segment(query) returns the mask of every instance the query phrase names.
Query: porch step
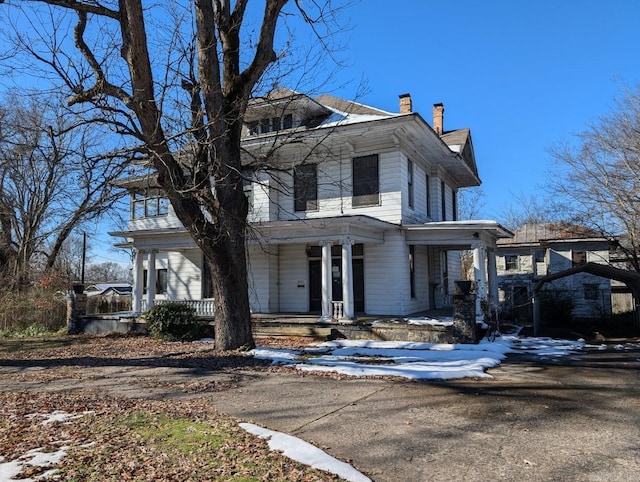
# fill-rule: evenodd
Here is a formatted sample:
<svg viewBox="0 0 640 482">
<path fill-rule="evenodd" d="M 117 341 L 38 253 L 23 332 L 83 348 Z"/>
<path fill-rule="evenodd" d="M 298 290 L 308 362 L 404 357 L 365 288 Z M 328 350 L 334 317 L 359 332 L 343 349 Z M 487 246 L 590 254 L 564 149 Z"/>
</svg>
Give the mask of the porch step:
<svg viewBox="0 0 640 482">
<path fill-rule="evenodd" d="M 296 322 L 273 322 L 253 321 L 253 334 L 256 336 L 309 337 L 321 340 L 326 340 L 331 335 L 332 329 L 331 325 L 327 325 Z"/>
</svg>

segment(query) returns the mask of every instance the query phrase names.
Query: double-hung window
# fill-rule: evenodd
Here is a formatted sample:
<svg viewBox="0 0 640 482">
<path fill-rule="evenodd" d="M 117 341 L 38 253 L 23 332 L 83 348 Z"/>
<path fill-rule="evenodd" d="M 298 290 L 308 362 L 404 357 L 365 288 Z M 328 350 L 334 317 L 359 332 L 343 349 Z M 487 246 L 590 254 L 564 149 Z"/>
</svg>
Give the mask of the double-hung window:
<svg viewBox="0 0 640 482">
<path fill-rule="evenodd" d="M 366 156 L 353 158 L 353 191 L 352 206 L 357 207 L 363 206 L 380 205 L 379 170 L 378 154 Z"/>
<path fill-rule="evenodd" d="M 295 211 L 302 211 L 317 210 L 318 206 L 317 199 L 318 199 L 317 180 L 317 164 L 303 164 L 295 167 L 293 175 L 294 181 L 294 207 Z"/>
</svg>

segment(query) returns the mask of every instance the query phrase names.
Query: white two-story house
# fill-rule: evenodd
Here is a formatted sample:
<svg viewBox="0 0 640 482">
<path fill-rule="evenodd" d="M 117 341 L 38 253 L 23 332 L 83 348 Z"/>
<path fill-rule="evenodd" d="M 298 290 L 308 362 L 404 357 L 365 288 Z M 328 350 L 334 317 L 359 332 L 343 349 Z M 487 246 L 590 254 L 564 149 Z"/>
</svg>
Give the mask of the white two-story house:
<svg viewBox="0 0 640 482">
<path fill-rule="evenodd" d="M 247 232 L 250 300 L 253 313 L 314 313 L 322 320 L 336 319 L 348 321 L 361 314 L 401 316 L 450 306 L 454 280 L 460 278 L 459 250 L 474 251 L 474 275 L 478 297 L 497 304 L 498 294 L 495 251 L 497 240 L 512 235 L 495 221 L 457 220 L 457 193 L 460 188 L 480 185 L 469 129 L 445 131 L 443 127 L 444 106 L 434 105 L 432 126 L 413 110 L 410 95 L 401 95 L 399 113 L 393 113 L 326 95 L 316 98 L 280 89 L 263 98 L 252 100 L 246 113 L 243 147 L 247 169 L 244 188 L 251 205 Z M 133 307 L 139 313 L 159 300 L 186 300 L 194 303 L 204 315 L 215 304 L 202 261 L 202 255 L 149 175 L 132 178 L 123 183 L 131 192 L 131 218 L 127 230 L 111 234 L 127 239 L 119 245 L 131 248 L 135 253 Z"/>
</svg>

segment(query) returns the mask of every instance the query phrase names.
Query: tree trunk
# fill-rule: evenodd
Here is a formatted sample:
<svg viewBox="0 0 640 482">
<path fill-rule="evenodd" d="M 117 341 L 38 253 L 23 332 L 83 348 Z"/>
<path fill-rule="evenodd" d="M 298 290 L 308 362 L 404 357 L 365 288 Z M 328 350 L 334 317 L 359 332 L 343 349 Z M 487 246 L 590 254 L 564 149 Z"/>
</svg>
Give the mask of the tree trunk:
<svg viewBox="0 0 640 482">
<path fill-rule="evenodd" d="M 208 263 L 211 274 L 215 307 L 214 327 L 215 331 L 215 346 L 217 350 L 227 350 L 242 347 L 253 348 L 254 344 L 251 327 L 251 316 L 248 297 L 247 270 L 244 236 L 240 235 L 233 238 L 222 238 L 214 245 L 203 248 L 204 261 Z"/>
</svg>

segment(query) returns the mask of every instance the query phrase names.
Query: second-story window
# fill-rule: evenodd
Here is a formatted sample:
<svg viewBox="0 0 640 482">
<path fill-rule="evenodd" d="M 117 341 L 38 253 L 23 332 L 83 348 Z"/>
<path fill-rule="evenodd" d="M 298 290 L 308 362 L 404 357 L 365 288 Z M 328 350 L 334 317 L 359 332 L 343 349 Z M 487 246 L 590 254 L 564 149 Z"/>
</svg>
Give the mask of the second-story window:
<svg viewBox="0 0 640 482">
<path fill-rule="evenodd" d="M 303 164 L 296 167 L 293 174 L 294 182 L 294 207 L 295 211 L 306 211 L 318 209 L 317 198 L 317 164 Z"/>
<path fill-rule="evenodd" d="M 408 159 L 407 164 L 407 176 L 408 198 L 408 206 L 413 209 L 414 206 L 414 187 L 413 176 L 414 166 L 412 161 Z"/>
<path fill-rule="evenodd" d="M 353 191 L 352 206 L 357 207 L 361 206 L 380 205 L 379 191 L 379 169 L 378 154 L 360 157 L 353 158 Z"/>
<path fill-rule="evenodd" d="M 132 195 L 132 219 L 138 219 L 148 217 L 154 217 L 166 215 L 168 214 L 169 203 L 167 198 L 160 195 L 160 191 L 156 190 L 152 190 L 145 193 L 135 192 Z"/>
<path fill-rule="evenodd" d="M 584 251 L 572 251 L 572 262 L 573 266 L 576 266 L 584 264 L 587 262 L 587 253 Z"/>
<path fill-rule="evenodd" d="M 518 256 L 519 255 L 506 255 L 505 258 L 505 270 L 510 271 L 516 271 L 519 269 Z"/>
<path fill-rule="evenodd" d="M 457 192 L 454 190 L 452 190 L 452 205 L 453 221 L 457 221 L 458 220 L 457 209 Z"/>
</svg>

